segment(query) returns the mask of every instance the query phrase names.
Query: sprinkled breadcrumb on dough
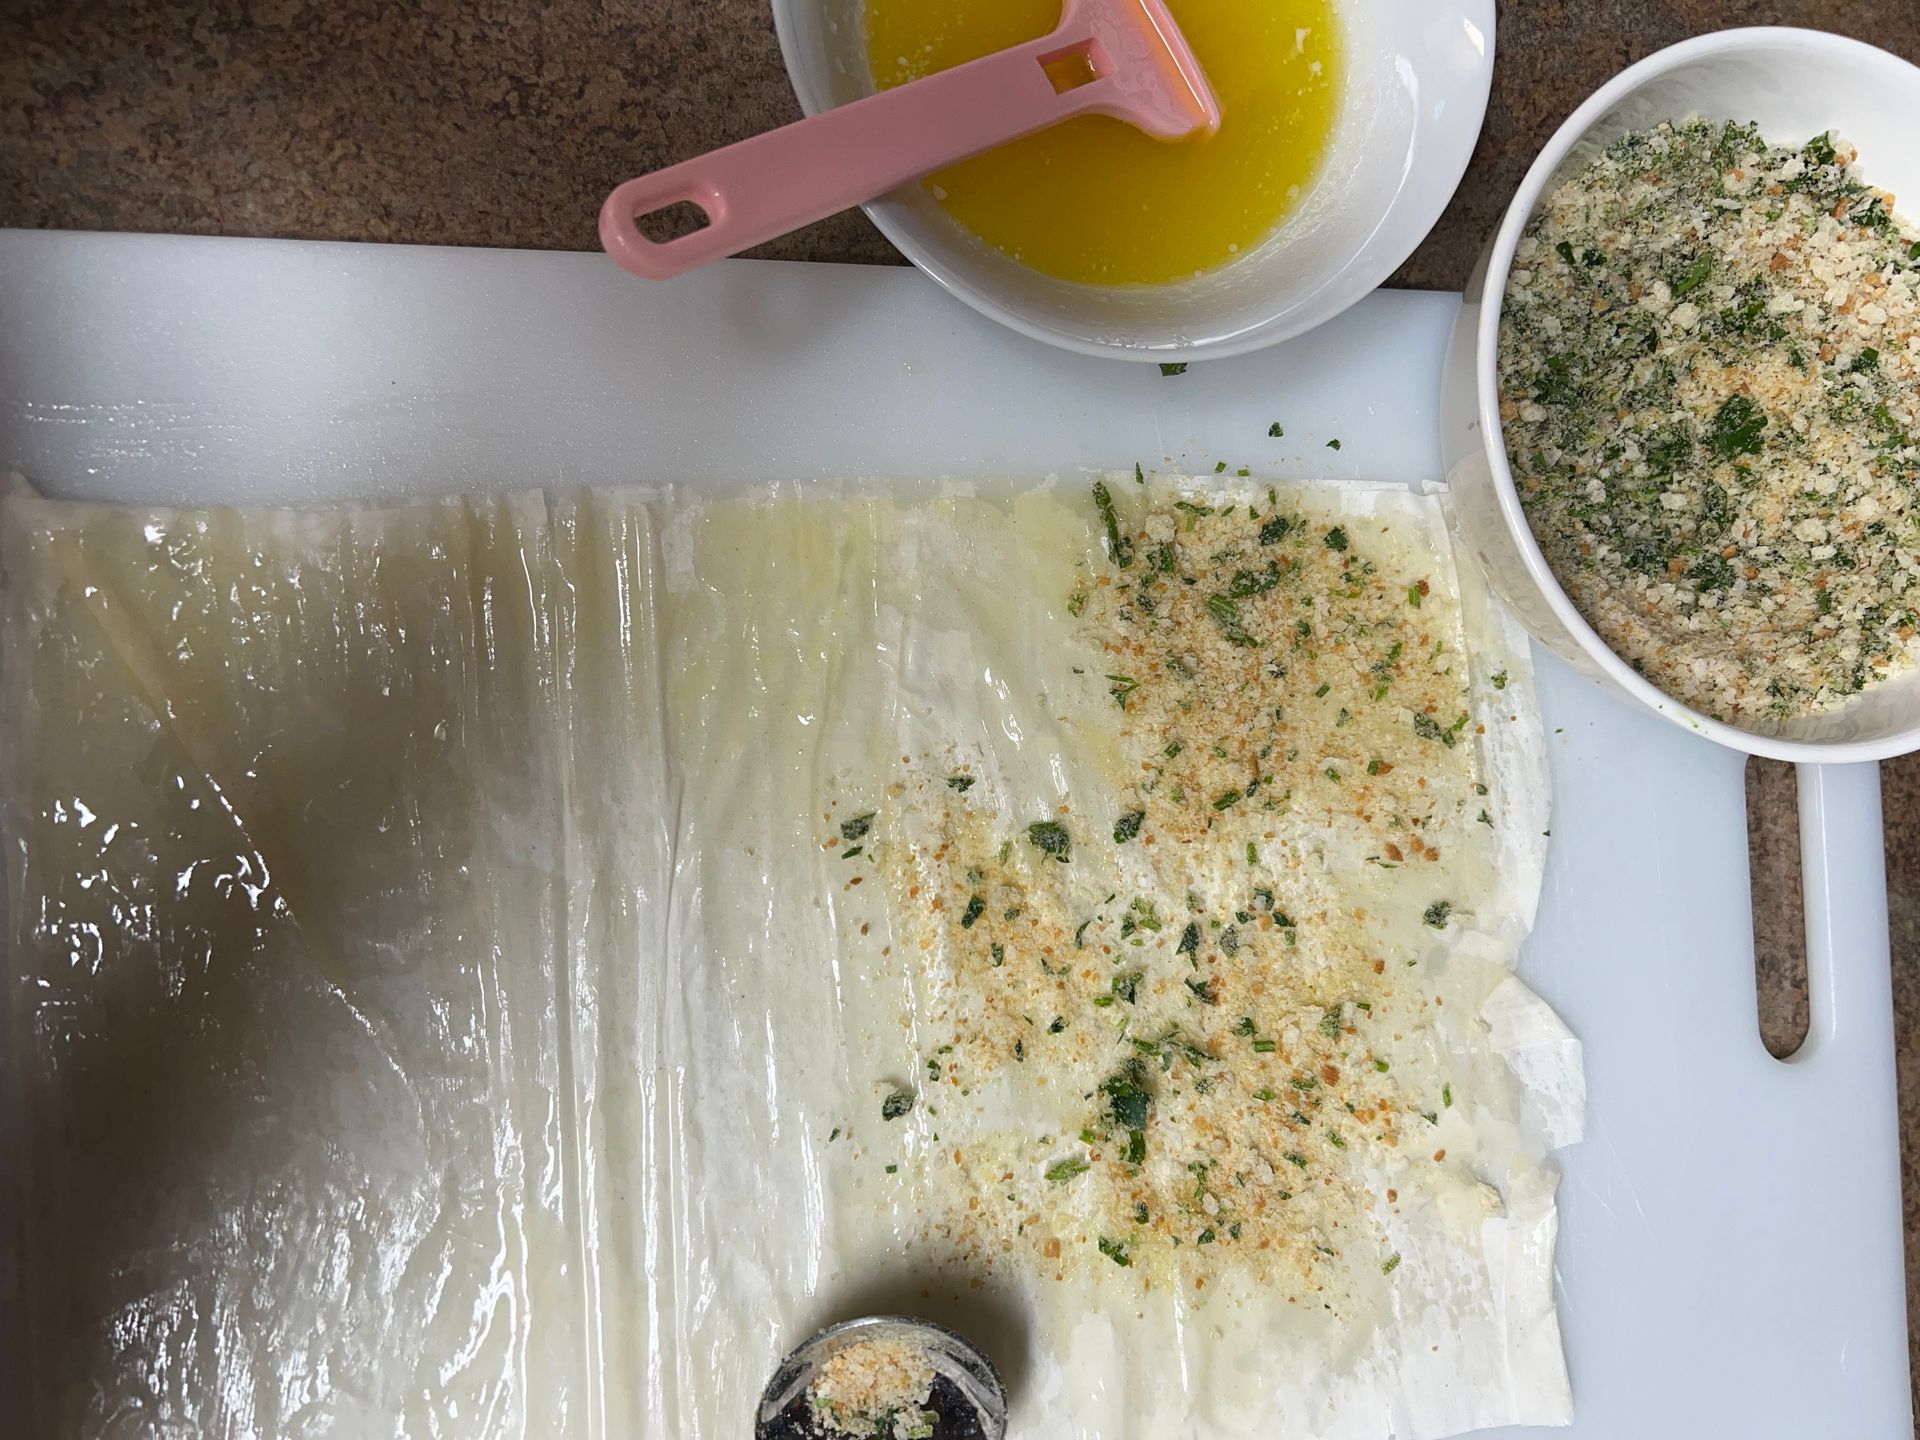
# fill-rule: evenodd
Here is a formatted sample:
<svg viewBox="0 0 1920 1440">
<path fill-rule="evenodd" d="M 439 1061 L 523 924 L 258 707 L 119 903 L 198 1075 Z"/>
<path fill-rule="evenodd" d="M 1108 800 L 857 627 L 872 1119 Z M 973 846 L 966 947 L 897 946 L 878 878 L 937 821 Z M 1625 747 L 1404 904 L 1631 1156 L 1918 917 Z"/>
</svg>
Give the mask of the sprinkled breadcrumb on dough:
<svg viewBox="0 0 1920 1440">
<path fill-rule="evenodd" d="M 1268 1276 L 1282 1291 L 1325 1304 L 1349 1291 L 1348 1271 L 1391 1276 L 1399 1264 L 1371 1219 L 1373 1171 L 1419 1151 L 1448 1101 L 1395 1073 L 1391 1058 L 1425 1003 L 1411 965 L 1460 922 L 1450 886 L 1495 839 L 1470 716 L 1476 707 L 1457 598 L 1408 535 L 1381 518 L 1337 513 L 1300 492 L 1226 500 L 1194 490 L 1149 496 L 1145 514 L 1121 516 L 1103 484 L 1094 493 L 1107 533 L 1107 560 L 1070 575 L 1067 610 L 1102 660 L 1100 720 L 1118 743 L 1113 789 L 1004 822 L 978 804 L 971 775 L 915 764 L 895 786 L 904 806 L 929 818 L 916 844 L 879 840 L 880 864 L 915 952 L 952 958 L 951 979 L 928 975 L 929 1019 L 938 1043 L 924 1063 L 922 1103 L 943 1127 L 961 1097 L 1005 1087 L 1070 1095 L 1071 1129 L 951 1150 L 952 1171 L 969 1191 L 964 1213 L 936 1221 L 937 1239 L 988 1266 L 1011 1252 L 1058 1278 L 1090 1266 L 1164 1284 L 1176 1268 L 1198 1289 L 1230 1271 Z M 1374 905 L 1358 904 L 1364 875 L 1379 884 Z"/>
<path fill-rule="evenodd" d="M 886 1437 L 890 1440 L 921 1440 L 933 1434 L 936 1416 L 926 1409 L 936 1374 L 924 1347 L 902 1338 L 877 1338 L 857 1341 L 839 1348 L 820 1365 L 808 1386 L 808 1399 L 815 1421 L 828 1435 Z"/>
<path fill-rule="evenodd" d="M 1920 233 L 1894 214 L 1894 198 L 1859 179 L 1851 146 L 1824 134 L 1798 150 L 1768 144 L 1754 127 L 1693 121 L 1625 135 L 1587 169 L 1549 194 L 1517 247 L 1502 316 L 1499 375 L 1506 442 L 1525 509 L 1547 559 L 1577 606 L 1614 650 L 1667 692 L 1715 718 L 1761 728 L 1833 707 L 1912 662 L 1920 586 L 1916 387 L 1920 385 Z"/>
</svg>

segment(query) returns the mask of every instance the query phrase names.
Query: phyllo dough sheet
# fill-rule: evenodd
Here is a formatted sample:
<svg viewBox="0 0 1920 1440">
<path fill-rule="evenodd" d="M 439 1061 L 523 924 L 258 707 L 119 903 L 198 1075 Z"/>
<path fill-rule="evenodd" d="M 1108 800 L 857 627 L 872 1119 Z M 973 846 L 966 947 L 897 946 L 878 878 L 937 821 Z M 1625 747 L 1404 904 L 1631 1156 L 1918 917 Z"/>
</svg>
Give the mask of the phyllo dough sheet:
<svg viewBox="0 0 1920 1440">
<path fill-rule="evenodd" d="M 76 508 L 17 495 L 5 503 L 5 821 L 11 867 L 13 1056 L 26 1117 L 24 1282 L 34 1434 L 156 1436 L 591 1435 L 632 1433 L 628 1363 L 609 1394 L 608 1345 L 630 1354 L 648 1231 L 625 1220 L 657 1170 L 646 1129 L 662 971 L 667 834 L 645 506 L 521 497 L 393 511 L 147 512 Z"/>
<path fill-rule="evenodd" d="M 0 798 L 9 858 L 11 1061 L 25 1139 L 20 1288 L 35 1435 L 737 1437 L 777 1357 L 820 1323 L 887 1309 L 942 1317 L 987 1344 L 1010 1383 L 1019 1435 L 1435 1436 L 1478 1425 L 1565 1421 L 1569 1403 L 1552 1298 L 1553 1148 L 1579 1136 L 1578 1043 L 1508 972 L 1538 900 L 1546 774 L 1524 644 L 1450 562 L 1440 503 L 1391 490 L 1138 487 L 1126 476 L 1096 505 L 1080 481 L 1007 492 L 775 489 L 723 500 L 668 490 L 472 499 L 393 509 L 141 511 L 6 499 Z"/>
</svg>

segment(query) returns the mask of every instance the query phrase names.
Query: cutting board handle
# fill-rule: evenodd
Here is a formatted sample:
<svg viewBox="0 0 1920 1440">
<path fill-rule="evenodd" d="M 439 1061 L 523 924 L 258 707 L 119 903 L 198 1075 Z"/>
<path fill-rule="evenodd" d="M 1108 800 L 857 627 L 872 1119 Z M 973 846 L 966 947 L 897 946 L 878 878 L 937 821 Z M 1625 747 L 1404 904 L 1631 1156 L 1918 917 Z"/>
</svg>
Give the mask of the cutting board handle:
<svg viewBox="0 0 1920 1440">
<path fill-rule="evenodd" d="M 1827 1046 L 1866 1036 L 1891 1034 L 1893 1024 L 1884 839 L 1879 768 L 1876 762 L 1831 765 L 1799 764 L 1797 777 L 1809 991 L 1808 1037 L 1793 1060 L 1814 1061 Z"/>
</svg>

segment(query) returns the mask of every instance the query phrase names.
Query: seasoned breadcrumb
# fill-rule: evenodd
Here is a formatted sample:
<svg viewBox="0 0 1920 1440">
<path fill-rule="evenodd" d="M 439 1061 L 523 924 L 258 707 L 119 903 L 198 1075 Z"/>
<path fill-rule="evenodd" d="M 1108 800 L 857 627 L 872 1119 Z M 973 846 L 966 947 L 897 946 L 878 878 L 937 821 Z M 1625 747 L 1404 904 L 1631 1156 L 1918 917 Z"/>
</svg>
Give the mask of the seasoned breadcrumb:
<svg viewBox="0 0 1920 1440">
<path fill-rule="evenodd" d="M 817 1426 L 830 1435 L 885 1437 L 889 1440 L 915 1440 L 932 1435 L 935 1415 L 926 1410 L 936 1374 L 924 1347 L 901 1338 L 876 1338 L 852 1342 L 836 1350 L 818 1367 L 808 1387 L 808 1400 Z"/>
<path fill-rule="evenodd" d="M 1403 1082 L 1386 1058 L 1424 1006 L 1411 968 L 1419 952 L 1360 908 L 1329 871 L 1362 866 L 1405 892 L 1435 938 L 1453 922 L 1453 904 L 1432 894 L 1442 850 L 1492 843 L 1457 596 L 1385 520 L 1324 509 L 1298 494 L 1223 499 L 1192 491 L 1150 497 L 1144 513 L 1122 514 L 1103 484 L 1095 492 L 1107 557 L 1074 576 L 1067 608 L 1104 661 L 1098 677 L 1123 776 L 1114 793 L 1006 828 L 970 794 L 971 777 L 921 765 L 902 783 L 902 804 L 934 821 L 916 844 L 881 844 L 901 940 L 919 954 L 952 956 L 951 979 L 928 975 L 933 1037 L 922 1094 L 931 1125 L 950 1100 L 1007 1085 L 1082 1094 L 1072 1130 L 1025 1143 L 1018 1154 L 951 1152 L 972 1191 L 963 1219 L 942 1222 L 941 1239 L 982 1260 L 1017 1250 L 1060 1276 L 1073 1266 L 1123 1267 L 1147 1283 L 1178 1260 L 1201 1285 L 1215 1267 L 1270 1276 L 1290 1294 L 1318 1296 L 1341 1266 L 1392 1273 L 1368 1221 L 1370 1173 L 1409 1136 L 1417 1148 L 1446 1101 Z"/>
<path fill-rule="evenodd" d="M 1861 182 L 1851 147 L 1824 134 L 1797 150 L 1768 144 L 1754 127 L 1694 121 L 1627 135 L 1546 199 L 1518 246 L 1503 309 L 1499 367 L 1501 420 L 1524 507 L 1549 563 L 1577 606 L 1614 650 L 1667 692 L 1713 717 L 1760 729 L 1832 707 L 1912 662 L 1920 583 L 1915 406 L 1920 354 L 1920 234 L 1894 214 L 1894 198 Z"/>
</svg>

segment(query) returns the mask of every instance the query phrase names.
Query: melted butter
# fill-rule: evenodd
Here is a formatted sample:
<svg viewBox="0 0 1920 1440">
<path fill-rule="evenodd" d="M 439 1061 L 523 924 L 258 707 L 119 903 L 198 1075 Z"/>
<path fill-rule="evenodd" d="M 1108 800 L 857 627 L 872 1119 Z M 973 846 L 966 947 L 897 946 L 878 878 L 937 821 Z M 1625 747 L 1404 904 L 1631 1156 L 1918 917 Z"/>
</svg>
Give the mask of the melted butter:
<svg viewBox="0 0 1920 1440">
<path fill-rule="evenodd" d="M 1223 119 L 1217 135 L 1173 144 L 1158 141 L 1115 119 L 1080 117 L 953 166 L 922 182 L 954 218 L 987 243 L 1038 271 L 1074 282 L 1128 285 L 1169 283 L 1224 265 L 1264 241 L 1307 193 L 1326 155 L 1340 101 L 1341 47 L 1330 0 L 1168 0 L 1168 6 L 1217 94 Z M 876 88 L 889 88 L 1043 35 L 1059 21 L 1055 0 L 988 0 L 959 6 L 916 0 L 866 0 L 866 35 L 870 69 Z"/>
</svg>

